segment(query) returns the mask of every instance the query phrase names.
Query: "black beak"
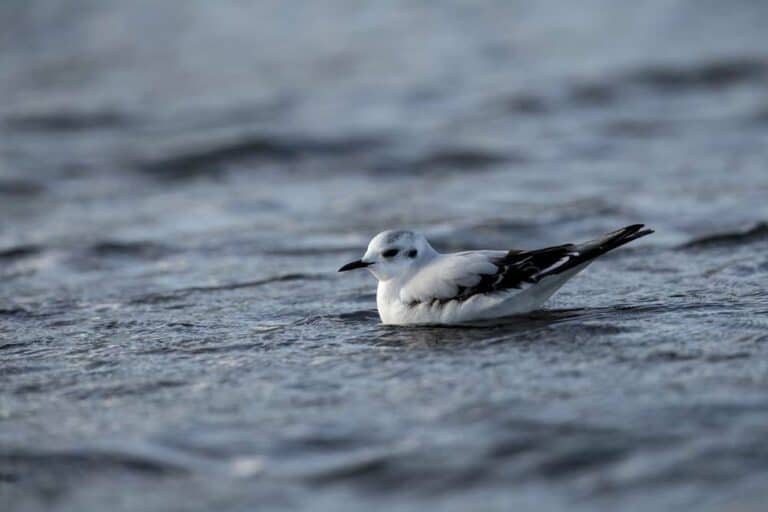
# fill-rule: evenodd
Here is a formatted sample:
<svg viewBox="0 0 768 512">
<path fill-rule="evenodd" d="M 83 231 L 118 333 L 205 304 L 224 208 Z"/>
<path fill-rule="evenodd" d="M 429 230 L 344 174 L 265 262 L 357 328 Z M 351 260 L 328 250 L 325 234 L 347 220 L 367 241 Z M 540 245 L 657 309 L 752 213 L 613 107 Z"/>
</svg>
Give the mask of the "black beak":
<svg viewBox="0 0 768 512">
<path fill-rule="evenodd" d="M 352 270 L 360 268 L 364 268 L 373 264 L 370 262 L 363 262 L 362 260 L 358 260 L 349 263 L 341 267 L 337 272 L 343 272 Z"/>
</svg>

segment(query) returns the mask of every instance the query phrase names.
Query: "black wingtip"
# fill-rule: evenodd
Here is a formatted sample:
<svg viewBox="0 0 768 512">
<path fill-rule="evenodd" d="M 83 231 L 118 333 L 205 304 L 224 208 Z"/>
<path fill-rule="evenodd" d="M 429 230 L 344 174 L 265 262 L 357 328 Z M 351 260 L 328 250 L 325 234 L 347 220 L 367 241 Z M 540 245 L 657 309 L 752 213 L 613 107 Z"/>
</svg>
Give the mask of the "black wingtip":
<svg viewBox="0 0 768 512">
<path fill-rule="evenodd" d="M 616 236 L 620 236 L 624 237 L 641 233 L 646 232 L 649 234 L 653 230 L 645 229 L 645 224 L 634 224 L 622 228 L 616 231 L 607 234 L 605 237 L 608 238 Z"/>
<path fill-rule="evenodd" d="M 642 237 L 655 233 L 654 229 L 646 228 L 644 224 L 630 226 L 634 229 L 628 233 L 633 240 Z M 634 227 L 637 226 L 637 229 Z"/>
<path fill-rule="evenodd" d="M 646 228 L 644 224 L 634 224 L 610 233 L 599 239 L 596 247 L 598 255 L 604 253 L 650 234 L 654 233 L 654 230 Z"/>
<path fill-rule="evenodd" d="M 649 235 L 655 232 L 653 229 L 647 228 L 646 229 L 644 225 L 639 225 L 640 229 L 631 232 L 631 236 L 638 238 L 641 237 Z"/>
</svg>

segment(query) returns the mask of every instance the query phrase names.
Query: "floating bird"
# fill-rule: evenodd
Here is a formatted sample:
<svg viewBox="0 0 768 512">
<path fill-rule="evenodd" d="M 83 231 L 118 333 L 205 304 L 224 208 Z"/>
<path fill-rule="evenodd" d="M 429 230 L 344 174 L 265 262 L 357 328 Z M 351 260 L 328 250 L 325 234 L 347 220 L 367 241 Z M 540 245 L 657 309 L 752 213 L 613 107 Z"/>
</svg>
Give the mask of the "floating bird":
<svg viewBox="0 0 768 512">
<path fill-rule="evenodd" d="M 405 230 L 391 230 L 380 233 L 371 240 L 363 257 L 340 268 L 339 272 L 365 268 L 378 279 L 377 300 L 378 311 L 383 324 L 457 324 L 527 313 L 537 309 L 561 287 L 596 258 L 609 251 L 654 232 L 641 224 L 636 224 L 609 233 L 595 240 L 579 244 L 566 244 L 534 250 L 484 250 L 442 254 L 436 251 L 422 234 Z"/>
</svg>

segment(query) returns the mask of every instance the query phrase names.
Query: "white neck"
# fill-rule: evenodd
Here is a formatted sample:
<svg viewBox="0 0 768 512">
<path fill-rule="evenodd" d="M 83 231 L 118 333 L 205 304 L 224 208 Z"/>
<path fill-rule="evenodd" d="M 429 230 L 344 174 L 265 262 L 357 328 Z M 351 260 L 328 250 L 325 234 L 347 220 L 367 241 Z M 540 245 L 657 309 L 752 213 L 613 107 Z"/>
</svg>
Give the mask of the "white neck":
<svg viewBox="0 0 768 512">
<path fill-rule="evenodd" d="M 384 323 L 391 323 L 395 321 L 393 318 L 397 318 L 401 311 L 405 306 L 400 299 L 400 292 L 409 280 L 424 267 L 441 255 L 429 245 L 423 252 L 419 259 L 419 265 L 412 268 L 403 274 L 384 281 L 379 281 L 377 289 L 377 305 L 380 316 Z"/>
</svg>

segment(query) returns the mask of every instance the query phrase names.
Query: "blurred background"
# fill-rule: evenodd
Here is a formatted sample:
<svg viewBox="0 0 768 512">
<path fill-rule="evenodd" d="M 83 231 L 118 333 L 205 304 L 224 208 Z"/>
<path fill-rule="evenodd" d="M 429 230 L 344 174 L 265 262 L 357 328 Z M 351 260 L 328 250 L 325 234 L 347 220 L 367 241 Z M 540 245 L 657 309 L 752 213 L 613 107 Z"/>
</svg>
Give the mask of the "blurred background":
<svg viewBox="0 0 768 512">
<path fill-rule="evenodd" d="M 0 5 L 0 498 L 4 510 L 180 510 L 312 509 L 461 510 L 593 510 L 621 506 L 623 510 L 763 510 L 768 480 L 768 333 L 768 3 L 759 0 L 541 1 L 401 1 L 4 0 Z M 339 265 L 359 256 L 371 236 L 386 228 L 422 229 L 440 250 L 526 247 L 580 241 L 636 221 L 649 224 L 657 233 L 602 260 L 555 298 L 551 310 L 487 329 L 391 329 L 378 325 L 372 277 L 334 274 Z"/>
</svg>

